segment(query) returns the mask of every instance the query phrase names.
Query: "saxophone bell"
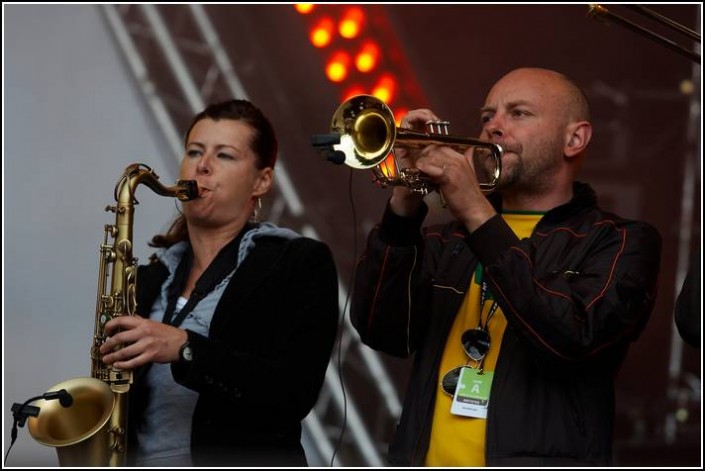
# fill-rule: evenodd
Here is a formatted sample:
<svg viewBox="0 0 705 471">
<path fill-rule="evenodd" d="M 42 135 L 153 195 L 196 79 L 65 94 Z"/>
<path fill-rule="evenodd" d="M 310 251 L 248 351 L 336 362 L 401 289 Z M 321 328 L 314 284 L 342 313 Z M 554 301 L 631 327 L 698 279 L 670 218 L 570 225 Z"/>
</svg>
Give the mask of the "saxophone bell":
<svg viewBox="0 0 705 471">
<path fill-rule="evenodd" d="M 65 467 L 78 467 L 90 464 L 108 465 L 111 440 L 108 424 L 114 409 L 115 402 L 112 391 L 107 383 L 94 378 L 74 378 L 55 385 L 50 390 L 64 389 L 73 400 L 73 404 L 66 407 L 59 402 L 43 398 L 33 404 L 39 408 L 39 415 L 28 418 L 28 429 L 33 438 L 39 443 L 56 448 L 60 466 Z"/>
<path fill-rule="evenodd" d="M 127 450 L 127 420 L 129 391 L 133 381 L 132 371 L 119 369 L 103 363 L 99 348 L 106 341 L 105 324 L 115 317 L 136 315 L 137 259 L 132 255 L 134 217 L 135 191 L 138 184 L 144 184 L 158 194 L 186 201 L 199 197 L 197 183 L 193 180 L 181 180 L 171 187 L 162 185 L 150 167 L 142 164 L 132 164 L 127 167 L 115 187 L 116 204 L 105 209 L 115 214 L 115 224 L 105 224 L 103 241 L 100 247 L 100 258 L 93 341 L 90 351 L 91 365 L 91 376 L 71 379 L 53 386 L 49 391 L 67 391 L 61 396 L 45 398 L 34 403 L 40 410 L 38 415 L 29 419 L 29 432 L 38 443 L 56 448 L 61 466 L 79 467 L 90 466 L 125 466 Z M 73 398 L 73 404 L 67 405 L 67 396 Z"/>
</svg>

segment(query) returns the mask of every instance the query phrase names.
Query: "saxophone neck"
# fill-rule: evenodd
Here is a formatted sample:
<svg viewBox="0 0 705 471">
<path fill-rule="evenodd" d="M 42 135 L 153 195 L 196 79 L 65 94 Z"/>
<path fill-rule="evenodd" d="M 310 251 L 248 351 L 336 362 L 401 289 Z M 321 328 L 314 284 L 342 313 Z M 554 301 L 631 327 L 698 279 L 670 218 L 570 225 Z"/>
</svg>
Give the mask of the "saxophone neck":
<svg viewBox="0 0 705 471">
<path fill-rule="evenodd" d="M 196 180 L 178 180 L 174 186 L 165 186 L 159 181 L 159 177 L 149 166 L 139 163 L 133 163 L 126 168 L 122 176 L 115 187 L 115 197 L 119 208 L 129 207 L 138 203 L 135 197 L 136 187 L 140 184 L 144 184 L 158 194 L 162 196 L 174 197 L 182 201 L 188 201 L 194 199 L 198 196 L 198 188 Z"/>
</svg>

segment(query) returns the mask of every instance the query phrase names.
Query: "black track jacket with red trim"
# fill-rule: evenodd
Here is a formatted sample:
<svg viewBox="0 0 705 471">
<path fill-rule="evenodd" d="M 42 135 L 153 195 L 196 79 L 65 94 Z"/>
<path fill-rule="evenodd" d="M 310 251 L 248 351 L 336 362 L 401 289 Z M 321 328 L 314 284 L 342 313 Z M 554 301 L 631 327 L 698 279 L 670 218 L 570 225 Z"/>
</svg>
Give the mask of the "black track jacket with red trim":
<svg viewBox="0 0 705 471">
<path fill-rule="evenodd" d="M 602 466 L 611 464 L 614 415 L 614 378 L 630 344 L 641 333 L 654 306 L 660 262 L 661 238 L 655 228 L 643 222 L 622 219 L 597 208 L 595 193 L 587 184 L 575 183 L 572 200 L 545 213 L 529 238 L 520 241 L 498 214 L 471 234 L 458 221 L 421 229 L 427 208 L 410 218 L 395 216 L 388 207 L 380 225 L 371 231 L 365 252 L 358 263 L 351 309 L 352 322 L 365 345 L 398 357 L 415 356 L 402 412 L 389 455 L 391 465 L 423 465 L 428 447 L 441 359 L 449 332 L 478 260 L 485 269 L 485 277 L 507 320 L 490 396 L 485 451 L 487 466 Z M 502 203 L 494 194 L 491 199 L 499 212 Z"/>
</svg>

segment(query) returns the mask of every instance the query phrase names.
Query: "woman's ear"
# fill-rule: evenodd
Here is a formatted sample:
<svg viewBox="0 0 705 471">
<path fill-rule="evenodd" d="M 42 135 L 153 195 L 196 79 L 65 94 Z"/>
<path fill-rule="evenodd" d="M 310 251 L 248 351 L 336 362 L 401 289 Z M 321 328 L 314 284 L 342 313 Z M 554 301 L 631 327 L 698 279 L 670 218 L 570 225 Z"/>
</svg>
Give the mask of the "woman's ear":
<svg viewBox="0 0 705 471">
<path fill-rule="evenodd" d="M 564 155 L 568 157 L 573 157 L 582 153 L 588 145 L 591 139 L 592 131 L 592 127 L 590 123 L 586 121 L 580 121 L 567 125 L 566 144 L 564 147 Z"/>
<path fill-rule="evenodd" d="M 265 167 L 264 169 L 258 170 L 258 176 L 253 189 L 253 196 L 261 196 L 265 194 L 270 190 L 273 180 L 273 169 L 270 167 Z"/>
</svg>

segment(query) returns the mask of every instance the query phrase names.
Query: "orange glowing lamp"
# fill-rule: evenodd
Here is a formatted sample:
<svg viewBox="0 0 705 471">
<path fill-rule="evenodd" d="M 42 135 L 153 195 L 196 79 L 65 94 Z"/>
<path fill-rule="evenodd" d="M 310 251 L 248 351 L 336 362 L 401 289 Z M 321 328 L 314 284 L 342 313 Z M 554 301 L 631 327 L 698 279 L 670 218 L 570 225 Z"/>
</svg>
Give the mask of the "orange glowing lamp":
<svg viewBox="0 0 705 471">
<path fill-rule="evenodd" d="M 379 57 L 379 48 L 376 43 L 369 41 L 362 46 L 360 51 L 355 58 L 355 62 L 357 70 L 363 73 L 367 73 L 374 69 L 377 65 Z"/>
<path fill-rule="evenodd" d="M 358 7 L 351 7 L 346 10 L 343 17 L 339 23 L 338 30 L 341 37 L 348 39 L 352 39 L 358 36 L 362 28 L 365 16 L 362 10 Z"/>
<path fill-rule="evenodd" d="M 295 4 L 295 8 L 298 13 L 303 14 L 308 14 L 312 12 L 314 10 L 315 6 L 314 4 L 306 3 L 297 3 L 299 4 Z"/>
<path fill-rule="evenodd" d="M 322 48 L 330 44 L 333 36 L 334 26 L 334 22 L 328 17 L 324 17 L 319 20 L 314 27 L 310 30 L 309 35 L 310 40 L 313 45 L 318 48 Z"/>
<path fill-rule="evenodd" d="M 350 61 L 349 55 L 343 51 L 336 51 L 326 65 L 326 76 L 333 82 L 341 82 L 347 78 Z"/>
<path fill-rule="evenodd" d="M 393 76 L 389 74 L 384 74 L 380 79 L 373 89 L 372 94 L 386 104 L 388 104 L 392 102 L 395 96 L 397 85 L 397 81 Z"/>
</svg>

